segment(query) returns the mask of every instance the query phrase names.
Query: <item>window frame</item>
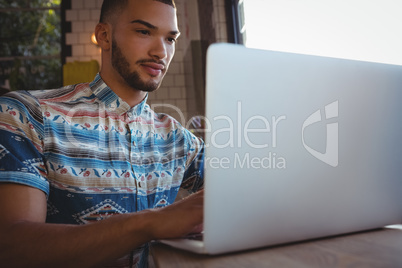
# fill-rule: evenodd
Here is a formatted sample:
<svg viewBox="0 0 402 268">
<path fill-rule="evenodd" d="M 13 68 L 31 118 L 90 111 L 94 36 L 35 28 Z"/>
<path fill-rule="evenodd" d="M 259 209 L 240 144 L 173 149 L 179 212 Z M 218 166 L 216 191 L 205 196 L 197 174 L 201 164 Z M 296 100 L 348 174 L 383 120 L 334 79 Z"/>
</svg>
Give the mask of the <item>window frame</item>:
<svg viewBox="0 0 402 268">
<path fill-rule="evenodd" d="M 231 40 L 233 43 L 240 44 L 244 45 L 245 43 L 247 34 L 246 33 L 246 28 L 244 16 L 244 0 L 227 0 L 227 2 L 226 7 L 227 5 L 228 29 L 230 26 L 231 30 L 227 31 L 232 33 L 232 40 Z"/>
</svg>

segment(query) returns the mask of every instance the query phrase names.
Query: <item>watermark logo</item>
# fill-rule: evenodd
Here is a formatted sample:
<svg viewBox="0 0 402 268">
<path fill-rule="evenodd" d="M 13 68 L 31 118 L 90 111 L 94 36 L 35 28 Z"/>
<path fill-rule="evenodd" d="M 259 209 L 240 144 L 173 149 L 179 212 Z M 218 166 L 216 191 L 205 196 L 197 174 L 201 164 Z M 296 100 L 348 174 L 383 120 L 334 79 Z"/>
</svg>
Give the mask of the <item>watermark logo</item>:
<svg viewBox="0 0 402 268">
<path fill-rule="evenodd" d="M 221 157 L 210 156 L 205 159 L 206 167 L 224 169 L 231 168 L 254 169 L 284 169 L 288 168 L 286 156 L 282 155 L 282 147 L 286 142 L 286 135 L 282 136 L 285 127 L 291 123 L 286 114 L 265 116 L 260 114 L 246 116 L 241 102 L 239 100 L 234 115 L 217 115 L 211 119 L 203 116 L 195 116 L 185 123 L 185 116 L 178 107 L 168 104 L 152 104 L 151 109 L 167 109 L 176 113 L 177 119 L 184 127 L 201 136 L 209 134 L 209 140 L 204 144 L 205 148 L 211 147 L 224 150 L 230 148 L 234 155 Z M 85 107 L 77 106 L 73 109 L 69 110 L 64 119 L 65 134 L 71 146 L 89 151 L 110 152 L 128 155 L 132 154 L 130 146 L 121 142 L 120 135 L 131 135 L 133 130 L 127 128 L 124 120 L 110 119 L 107 111 L 113 111 L 116 107 L 107 107 L 102 103 L 97 111 L 99 113 L 98 120 L 87 122 L 84 116 L 86 112 Z M 323 113 L 320 109 L 309 115 L 302 125 L 301 134 L 302 143 L 307 152 L 319 160 L 333 167 L 338 167 L 338 151 L 339 135 L 337 122 L 329 122 L 326 126 L 326 140 L 325 149 L 323 153 L 308 145 L 305 138 L 305 130 L 317 123 L 330 119 L 338 119 L 339 111 L 339 104 L 337 100 L 325 106 Z M 152 162 L 154 156 L 132 155 L 134 162 L 146 165 Z M 151 138 L 146 141 L 139 139 L 134 146 L 141 146 L 140 142 L 146 142 L 153 147 L 155 140 Z M 62 117 L 58 115 L 49 120 L 60 121 Z M 98 136 L 86 136 L 87 132 Z M 236 150 L 246 146 L 248 150 Z M 297 148 L 302 148 L 300 142 Z"/>
<path fill-rule="evenodd" d="M 326 126 L 326 133 L 327 131 L 326 140 L 326 149 L 324 154 L 312 148 L 306 144 L 305 139 L 304 133 L 306 128 L 316 123 L 323 121 L 322 115 L 320 110 L 318 110 L 310 115 L 304 122 L 302 128 L 302 140 L 304 148 L 312 155 L 316 158 L 325 163 L 333 167 L 338 167 L 338 148 L 339 138 L 338 127 L 338 123 L 328 123 Z M 339 105 L 338 100 L 325 106 L 325 119 L 337 118 L 339 115 Z"/>
</svg>

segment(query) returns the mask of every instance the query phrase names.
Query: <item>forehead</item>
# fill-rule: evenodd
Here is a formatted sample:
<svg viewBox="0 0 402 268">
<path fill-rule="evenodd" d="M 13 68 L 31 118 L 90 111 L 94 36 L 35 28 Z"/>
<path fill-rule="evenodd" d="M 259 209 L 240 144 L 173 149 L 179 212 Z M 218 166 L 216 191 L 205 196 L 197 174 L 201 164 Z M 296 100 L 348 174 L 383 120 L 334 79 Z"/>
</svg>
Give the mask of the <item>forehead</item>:
<svg viewBox="0 0 402 268">
<path fill-rule="evenodd" d="M 132 21 L 138 20 L 142 20 L 147 22 L 159 28 L 165 28 L 171 31 L 178 30 L 176 9 L 170 5 L 162 3 L 158 1 L 150 0 L 129 0 L 127 6 L 123 11 L 121 15 L 117 17 L 117 24 L 131 24 Z"/>
</svg>

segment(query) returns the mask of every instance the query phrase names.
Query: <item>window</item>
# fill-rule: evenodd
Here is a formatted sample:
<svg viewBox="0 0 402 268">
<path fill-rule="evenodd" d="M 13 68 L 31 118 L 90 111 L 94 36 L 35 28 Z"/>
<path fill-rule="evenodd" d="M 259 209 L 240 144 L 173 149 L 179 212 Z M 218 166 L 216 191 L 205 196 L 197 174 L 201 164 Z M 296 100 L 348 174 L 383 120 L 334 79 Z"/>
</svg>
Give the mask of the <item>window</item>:
<svg viewBox="0 0 402 268">
<path fill-rule="evenodd" d="M 62 83 L 61 44 L 61 23 L 60 8 L 61 0 L 32 0 L 28 1 L 24 0 L 0 0 L 0 87 L 8 88 L 12 90 L 24 90 L 39 89 L 59 87 Z"/>
<path fill-rule="evenodd" d="M 394 0 L 275 0 L 237 0 L 236 3 L 238 12 L 243 12 L 244 20 L 245 37 L 244 44 L 249 47 L 308 54 L 388 63 L 402 65 L 402 40 L 399 36 L 402 28 L 402 18 L 400 14 L 400 0 Z"/>
</svg>

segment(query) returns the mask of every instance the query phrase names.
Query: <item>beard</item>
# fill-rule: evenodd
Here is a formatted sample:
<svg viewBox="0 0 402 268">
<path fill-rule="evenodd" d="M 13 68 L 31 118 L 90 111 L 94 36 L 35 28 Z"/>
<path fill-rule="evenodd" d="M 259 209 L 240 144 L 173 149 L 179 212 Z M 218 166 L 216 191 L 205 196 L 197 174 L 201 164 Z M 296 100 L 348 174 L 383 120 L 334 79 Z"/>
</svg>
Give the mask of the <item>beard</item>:
<svg viewBox="0 0 402 268">
<path fill-rule="evenodd" d="M 150 92 L 154 91 L 158 89 L 161 83 L 162 79 L 158 82 L 152 80 L 148 81 L 145 81 L 140 78 L 140 74 L 136 71 L 130 71 L 130 65 L 125 56 L 123 55 L 121 50 L 114 38 L 112 40 L 112 64 L 113 68 L 117 71 L 127 84 L 133 89 L 142 91 L 146 92 Z M 145 62 L 154 61 L 150 60 L 141 60 L 137 63 Z"/>
</svg>

